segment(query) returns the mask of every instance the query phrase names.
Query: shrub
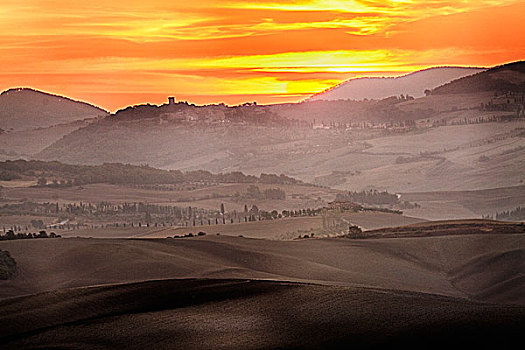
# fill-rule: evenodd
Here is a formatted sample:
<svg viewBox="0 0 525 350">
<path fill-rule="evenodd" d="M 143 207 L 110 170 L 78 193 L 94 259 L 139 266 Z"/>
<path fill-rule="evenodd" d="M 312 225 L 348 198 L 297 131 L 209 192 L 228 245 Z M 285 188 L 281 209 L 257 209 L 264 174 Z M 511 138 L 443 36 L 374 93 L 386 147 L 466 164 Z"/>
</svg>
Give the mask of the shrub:
<svg viewBox="0 0 525 350">
<path fill-rule="evenodd" d="M 485 155 L 481 155 L 478 159 L 479 162 L 486 162 L 490 160 L 490 158 L 489 157 Z"/>
<path fill-rule="evenodd" d="M 6 280 L 13 276 L 15 274 L 16 270 L 16 261 L 13 259 L 8 251 L 1 251 L 0 249 L 0 280 Z"/>
</svg>

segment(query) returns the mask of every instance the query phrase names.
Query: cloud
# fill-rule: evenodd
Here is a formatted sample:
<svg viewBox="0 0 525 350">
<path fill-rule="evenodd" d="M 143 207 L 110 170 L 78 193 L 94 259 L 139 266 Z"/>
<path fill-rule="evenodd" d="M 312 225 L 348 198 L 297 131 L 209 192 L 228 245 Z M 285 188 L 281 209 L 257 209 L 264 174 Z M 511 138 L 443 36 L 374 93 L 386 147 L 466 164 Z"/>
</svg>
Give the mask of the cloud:
<svg viewBox="0 0 525 350">
<path fill-rule="evenodd" d="M 520 15 L 525 9 L 523 1 L 513 0 L 427 0 L 378 1 L 374 0 L 200 0 L 195 2 L 154 0 L 93 0 L 89 1 L 71 0 L 2 0 L 0 4 L 0 65 L 5 68 L 0 74 L 0 89 L 20 85 L 38 87 L 58 93 L 69 93 L 86 101 L 90 95 L 101 99 L 100 91 L 122 98 L 124 92 L 137 97 L 149 92 L 154 99 L 164 93 L 192 97 L 202 102 L 206 96 L 231 101 L 242 101 L 244 96 L 256 96 L 265 102 L 287 100 L 317 92 L 351 77 L 370 75 L 395 75 L 436 65 L 489 65 L 522 58 L 525 53 L 524 32 Z"/>
</svg>

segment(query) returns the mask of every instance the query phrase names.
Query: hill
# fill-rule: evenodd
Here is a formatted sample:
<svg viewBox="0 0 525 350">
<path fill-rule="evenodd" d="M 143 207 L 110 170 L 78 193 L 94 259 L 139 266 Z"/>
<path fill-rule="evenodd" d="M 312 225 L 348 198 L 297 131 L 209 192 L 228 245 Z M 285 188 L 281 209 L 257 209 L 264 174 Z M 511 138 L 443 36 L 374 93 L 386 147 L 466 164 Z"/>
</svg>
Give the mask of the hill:
<svg viewBox="0 0 525 350">
<path fill-rule="evenodd" d="M 319 129 L 299 127 L 265 127 L 250 125 L 216 125 L 160 124 L 158 119 L 125 121 L 102 120 L 75 131 L 34 156 L 38 159 L 53 160 L 75 164 L 128 163 L 137 165 L 146 163 L 159 168 L 185 170 L 207 170 L 215 173 L 241 171 L 247 174 L 274 173 L 288 175 L 306 182 L 332 186 L 338 189 L 357 190 L 374 188 L 386 189 L 390 192 L 419 192 L 482 189 L 522 185 L 521 161 L 525 154 L 523 143 L 523 118 L 504 123 L 494 122 L 479 122 L 479 114 L 491 119 L 494 112 L 478 112 L 470 116 L 470 110 L 456 112 L 447 122 L 452 125 L 440 126 L 435 119 L 418 122 L 418 127 L 398 127 L 391 130 L 379 128 L 350 129 L 342 128 Z"/>
<path fill-rule="evenodd" d="M 140 348 L 153 343 L 159 348 L 322 348 L 403 346 L 407 348 L 441 348 L 445 346 L 497 346 L 522 339 L 525 321 L 523 266 L 525 250 L 525 235 L 514 230 L 516 225 L 486 221 L 451 222 L 413 224 L 404 229 L 381 230 L 376 233 L 400 238 L 347 239 L 307 239 L 283 242 L 222 236 L 176 239 L 91 239 L 69 238 L 0 241 L 0 249 L 9 251 L 17 263 L 17 274 L 10 280 L 0 282 L 0 330 L 0 343 L 3 349 L 35 348 Z M 498 231 L 485 231 L 486 225 L 503 229 Z M 417 226 L 425 232 L 426 237 L 419 237 Z M 451 236 L 449 228 L 458 229 Z"/>
<path fill-rule="evenodd" d="M 258 177 L 244 174 L 240 172 L 222 174 L 214 174 L 203 170 L 184 173 L 178 170 L 166 170 L 154 168 L 147 165 L 138 166 L 129 164 L 115 163 L 107 163 L 100 165 L 75 165 L 58 162 L 16 160 L 0 162 L 0 168 L 5 176 L 9 176 L 15 179 L 23 178 L 28 181 L 36 181 L 42 178 L 49 180 L 49 185 L 54 185 L 51 181 L 55 182 L 55 187 L 70 187 L 74 185 L 82 185 L 99 183 L 114 184 L 134 184 L 138 185 L 155 184 L 178 184 L 187 182 L 222 183 L 256 183 L 279 184 L 301 184 L 301 181 L 292 178 L 284 175 L 262 174 Z M 48 183 L 38 184 L 43 188 Z"/>
<path fill-rule="evenodd" d="M 523 185 L 521 161 L 525 154 L 524 138 L 525 114 L 521 95 L 509 96 L 488 91 L 461 93 L 440 94 L 434 93 L 424 97 L 394 96 L 379 100 L 357 101 L 346 100 L 310 102 L 264 106 L 251 104 L 233 107 L 222 105 L 196 106 L 185 103 L 176 103 L 159 106 L 146 105 L 131 107 L 72 132 L 35 155 L 34 159 L 53 160 L 77 164 L 125 163 L 136 164 L 146 163 L 159 168 L 185 170 L 207 170 L 215 173 L 241 171 L 247 174 L 282 173 L 304 181 L 346 190 L 386 189 L 392 192 L 422 192 L 475 190 Z M 510 67 L 520 67 L 518 62 Z"/>
<path fill-rule="evenodd" d="M 514 92 L 521 93 L 522 97 L 525 92 L 525 61 L 518 61 L 489 69 L 470 76 L 464 77 L 438 87 L 432 90 L 431 95 L 455 94 L 468 93 L 477 93 L 489 91 L 506 92 Z"/>
<path fill-rule="evenodd" d="M 107 115 L 107 111 L 84 102 L 77 101 L 61 96 L 51 94 L 27 88 L 16 88 L 4 91 L 0 95 L 0 129 L 6 131 L 14 131 L 29 130 L 37 128 L 45 128 L 61 124 L 74 122 L 90 118 L 95 118 Z"/>
<path fill-rule="evenodd" d="M 214 280 L 184 279 L 64 290 L 0 302 L 0 341 L 3 349 L 38 348 L 51 348 L 142 349 L 152 346 L 161 349 L 265 349 L 374 348 L 397 347 L 405 349 L 441 349 L 454 346 L 487 348 L 510 345 L 522 341 L 525 317 L 525 308 L 480 304 L 464 300 L 417 293 L 404 293 L 352 287 L 338 287 L 274 281 L 255 281 L 247 279 L 224 279 Z"/>
<path fill-rule="evenodd" d="M 422 223 L 422 229 L 433 232 L 425 237 L 354 239 L 343 238 L 278 241 L 211 235 L 196 238 L 170 239 L 91 239 L 73 238 L 0 241 L 0 249 L 9 251 L 17 263 L 18 272 L 15 278 L 1 282 L 0 294 L 4 297 L 36 293 L 65 288 L 171 278 L 242 278 L 296 281 L 329 285 L 363 286 L 389 290 L 400 290 L 474 299 L 478 301 L 525 305 L 525 300 L 522 292 L 525 282 L 522 276 L 525 248 L 525 234 L 512 231 L 513 224 L 500 224 L 507 231 L 485 231 L 480 227 L 451 235 L 447 234 L 451 227 L 465 229 L 464 222 L 445 222 L 441 223 Z M 383 230 L 379 233 L 400 233 L 402 229 Z"/>
<path fill-rule="evenodd" d="M 39 127 L 31 130 L 13 131 L 0 134 L 0 160 L 13 160 L 23 158 L 29 159 L 31 157 L 65 136 L 78 129 L 87 125 L 96 119 L 89 118 L 87 119 L 44 127 Z"/>
<path fill-rule="evenodd" d="M 434 67 L 398 77 L 368 77 L 352 79 L 342 83 L 318 94 L 316 94 L 307 99 L 308 101 L 331 100 L 344 100 L 383 99 L 391 96 L 408 95 L 415 97 L 421 97 L 425 95 L 424 90 L 430 90 L 459 78 L 471 75 L 485 70 L 485 68 L 455 67 Z"/>
</svg>

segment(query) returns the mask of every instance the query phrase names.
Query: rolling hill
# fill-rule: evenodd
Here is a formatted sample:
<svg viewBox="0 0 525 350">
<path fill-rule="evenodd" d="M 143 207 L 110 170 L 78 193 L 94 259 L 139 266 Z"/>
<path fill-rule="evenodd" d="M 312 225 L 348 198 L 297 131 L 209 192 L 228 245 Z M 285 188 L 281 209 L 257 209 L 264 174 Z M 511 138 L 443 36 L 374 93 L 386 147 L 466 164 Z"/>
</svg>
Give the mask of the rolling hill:
<svg viewBox="0 0 525 350">
<path fill-rule="evenodd" d="M 496 348 L 519 343 L 523 338 L 525 311 L 524 307 L 481 304 L 459 299 L 423 294 L 350 287 L 341 287 L 273 281 L 257 281 L 246 279 L 227 279 L 213 280 L 186 279 L 156 281 L 64 290 L 0 302 L 0 343 L 3 349 L 41 348 L 52 349 L 142 349 L 152 347 L 159 349 L 316 349 L 365 348 L 441 349 L 460 346 L 466 348 Z"/>
<path fill-rule="evenodd" d="M 3 349 L 37 348 L 118 348 L 141 349 L 154 343 L 156 348 L 244 348 L 248 349 L 372 347 L 401 346 L 407 349 L 449 347 L 453 345 L 491 347 L 518 341 L 523 338 L 525 311 L 523 268 L 524 244 L 523 226 L 487 221 L 424 223 L 396 229 L 375 231 L 371 234 L 404 238 L 332 239 L 311 239 L 283 242 L 225 236 L 210 236 L 182 239 L 91 239 L 69 238 L 0 241 L 0 249 L 8 250 L 17 263 L 17 272 L 10 280 L 0 281 L 0 342 Z"/>
<path fill-rule="evenodd" d="M 523 118 L 507 123 L 485 123 L 422 128 L 397 133 L 371 129 L 342 132 L 338 130 L 316 130 L 311 128 L 265 127 L 250 125 L 200 125 L 163 123 L 160 119 L 122 121 L 105 119 L 75 131 L 48 147 L 33 157 L 43 160 L 56 160 L 73 164 L 98 164 L 109 162 L 144 164 L 167 169 L 192 170 L 207 170 L 215 173 L 241 171 L 247 174 L 273 173 L 289 175 L 306 182 L 324 184 L 343 190 L 359 190 L 369 188 L 386 189 L 392 192 L 415 192 L 472 190 L 522 185 L 521 159 L 525 156 L 523 129 L 525 125 Z M 455 118 L 461 118 L 472 111 L 457 111 Z"/>
<path fill-rule="evenodd" d="M 456 191 L 518 186 L 523 184 L 521 160 L 525 155 L 523 112 L 516 114 L 522 96 L 516 96 L 508 104 L 505 95 L 495 97 L 494 91 L 471 91 L 448 87 L 450 94 L 437 88 L 430 95 L 418 98 L 395 96 L 380 100 L 356 101 L 316 101 L 268 106 L 248 105 L 230 107 L 223 105 L 196 106 L 185 103 L 167 104 L 159 106 L 146 105 L 127 108 L 72 132 L 34 155 L 35 159 L 59 161 L 76 164 L 98 164 L 109 162 L 144 164 L 167 169 L 194 170 L 202 169 L 214 172 L 242 171 L 248 174 L 273 173 L 290 175 L 303 181 L 349 190 L 376 188 L 400 192 Z M 503 76 L 521 90 L 522 62 L 518 62 L 458 80 L 442 88 L 472 79 Z M 409 77 L 431 81 L 437 70 L 429 69 Z M 504 96 L 504 105 L 498 105 Z M 387 80 L 377 80 L 388 85 Z"/>
<path fill-rule="evenodd" d="M 16 261 L 18 270 L 16 278 L 1 282 L 0 297 L 17 296 L 67 288 L 171 278 L 236 278 L 267 279 L 331 285 L 360 286 L 385 290 L 399 290 L 441 295 L 494 303 L 525 305 L 525 296 L 521 292 L 525 284 L 523 276 L 525 246 L 523 226 L 478 220 L 470 223 L 465 221 L 427 222 L 399 228 L 370 231 L 372 236 L 403 236 L 403 238 L 371 238 L 358 240 L 345 238 L 313 239 L 282 241 L 211 235 L 197 238 L 172 239 L 97 239 L 75 238 L 0 241 L 0 249 L 7 250 Z"/>
<path fill-rule="evenodd" d="M 415 97 L 421 97 L 425 95 L 424 91 L 432 89 L 459 78 L 471 75 L 485 70 L 485 68 L 455 67 L 437 67 L 415 72 L 399 77 L 369 77 L 352 79 L 342 83 L 323 92 L 313 95 L 306 101 L 332 100 L 344 100 L 383 99 L 391 96 L 408 95 Z"/>
<path fill-rule="evenodd" d="M 0 128 L 6 131 L 16 131 L 29 130 L 39 128 L 45 128 L 61 124 L 74 122 L 90 118 L 95 118 L 107 115 L 107 111 L 84 102 L 75 101 L 65 97 L 51 94 L 27 88 L 16 88 L 4 91 L 0 95 Z"/>
<path fill-rule="evenodd" d="M 432 95 L 458 94 L 467 93 L 477 93 L 489 91 L 510 92 L 516 92 L 525 93 L 525 61 L 518 61 L 489 69 L 475 74 L 458 79 L 438 87 L 432 90 Z"/>
<path fill-rule="evenodd" d="M 0 134 L 0 160 L 13 160 L 23 158 L 27 159 L 51 145 L 63 137 L 80 128 L 86 126 L 95 120 L 94 118 L 90 118 L 46 127 L 39 127 L 31 130 L 13 131 Z"/>
</svg>

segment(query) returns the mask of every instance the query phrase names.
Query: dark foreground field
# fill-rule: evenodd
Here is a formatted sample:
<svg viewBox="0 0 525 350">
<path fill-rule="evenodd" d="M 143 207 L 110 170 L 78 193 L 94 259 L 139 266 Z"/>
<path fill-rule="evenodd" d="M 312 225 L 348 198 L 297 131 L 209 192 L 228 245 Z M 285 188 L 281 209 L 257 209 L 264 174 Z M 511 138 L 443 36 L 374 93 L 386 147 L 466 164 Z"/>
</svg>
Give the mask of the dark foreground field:
<svg viewBox="0 0 525 350">
<path fill-rule="evenodd" d="M 380 347 L 399 345 L 405 348 L 436 348 L 446 346 L 494 346 L 501 347 L 525 340 L 525 307 L 482 304 L 455 298 L 416 293 L 349 287 L 325 286 L 275 281 L 190 279 L 186 280 L 168 280 L 64 290 L 0 301 L 1 344 L 3 349 L 68 349 L 72 348 L 93 349 L 159 349 L 226 348 L 247 349 L 276 348 L 338 348 L 343 346 Z"/>
<path fill-rule="evenodd" d="M 8 251 L 17 262 L 17 271 L 11 279 L 0 282 L 0 349 L 96 349 L 109 348 L 130 349 L 214 348 L 248 349 L 275 348 L 380 347 L 398 345 L 423 349 L 456 346 L 499 349 L 514 341 L 525 341 L 525 236 L 522 225 L 475 220 L 467 221 L 423 223 L 390 230 L 367 231 L 368 238 L 305 239 L 293 241 L 275 241 L 219 235 L 179 239 L 98 239 L 74 238 L 0 241 L 0 249 Z"/>
</svg>

